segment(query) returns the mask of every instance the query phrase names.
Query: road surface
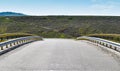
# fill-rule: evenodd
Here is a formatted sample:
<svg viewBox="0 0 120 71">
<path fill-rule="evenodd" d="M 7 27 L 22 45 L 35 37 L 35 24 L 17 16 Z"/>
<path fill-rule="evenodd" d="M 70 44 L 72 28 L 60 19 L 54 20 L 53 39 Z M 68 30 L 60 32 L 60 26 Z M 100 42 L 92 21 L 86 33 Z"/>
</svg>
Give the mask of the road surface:
<svg viewBox="0 0 120 71">
<path fill-rule="evenodd" d="M 120 71 L 120 61 L 119 57 L 115 57 L 112 53 L 109 53 L 100 49 L 100 47 L 98 47 L 92 44 L 88 43 L 85 41 L 80 40 L 78 41 L 70 39 L 46 39 L 43 41 L 37 41 L 30 44 L 25 45 L 18 48 L 12 51 L 1 56 L 0 57 L 0 71 L 54 71 L 58 70 L 65 71 L 67 70 L 72 71 Z"/>
</svg>

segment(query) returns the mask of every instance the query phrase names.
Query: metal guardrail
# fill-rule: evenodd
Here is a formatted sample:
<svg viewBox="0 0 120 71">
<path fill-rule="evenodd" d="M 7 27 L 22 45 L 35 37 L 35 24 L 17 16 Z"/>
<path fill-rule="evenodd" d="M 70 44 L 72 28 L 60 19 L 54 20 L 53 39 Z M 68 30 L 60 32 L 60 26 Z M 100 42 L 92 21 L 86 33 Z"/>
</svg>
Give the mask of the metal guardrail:
<svg viewBox="0 0 120 71">
<path fill-rule="evenodd" d="M 83 38 L 88 40 L 94 43 L 96 43 L 97 46 L 99 44 L 112 49 L 116 51 L 120 52 L 120 43 L 113 42 L 108 40 L 103 39 L 94 37 L 90 37 L 85 36 L 77 38 L 78 39 L 79 39 Z"/>
<path fill-rule="evenodd" d="M 5 42 L 1 42 L 0 45 L 0 51 L 3 51 L 11 48 L 15 46 L 21 45 L 27 43 L 38 40 L 42 40 L 42 37 L 38 36 L 30 36 L 26 37 L 23 37 L 9 40 Z"/>
</svg>

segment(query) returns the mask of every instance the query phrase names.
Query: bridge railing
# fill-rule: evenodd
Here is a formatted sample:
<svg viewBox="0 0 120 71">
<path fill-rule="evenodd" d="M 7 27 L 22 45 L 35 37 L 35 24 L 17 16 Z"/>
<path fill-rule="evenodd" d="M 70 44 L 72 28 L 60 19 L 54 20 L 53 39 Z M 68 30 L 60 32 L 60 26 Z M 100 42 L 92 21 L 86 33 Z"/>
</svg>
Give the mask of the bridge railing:
<svg viewBox="0 0 120 71">
<path fill-rule="evenodd" d="M 32 42 L 38 40 L 42 40 L 42 37 L 38 36 L 29 36 L 27 37 L 22 37 L 14 39 L 9 40 L 5 42 L 1 42 L 0 45 L 0 51 L 4 51 L 4 50 L 12 48 L 12 47 L 21 45 L 27 43 Z"/>
<path fill-rule="evenodd" d="M 77 38 L 78 39 L 79 39 L 83 38 L 88 40 L 96 44 L 97 45 L 102 45 L 106 47 L 110 48 L 116 51 L 120 52 L 120 43 L 113 42 L 108 40 L 103 39 L 94 37 L 89 37 L 85 36 Z"/>
</svg>

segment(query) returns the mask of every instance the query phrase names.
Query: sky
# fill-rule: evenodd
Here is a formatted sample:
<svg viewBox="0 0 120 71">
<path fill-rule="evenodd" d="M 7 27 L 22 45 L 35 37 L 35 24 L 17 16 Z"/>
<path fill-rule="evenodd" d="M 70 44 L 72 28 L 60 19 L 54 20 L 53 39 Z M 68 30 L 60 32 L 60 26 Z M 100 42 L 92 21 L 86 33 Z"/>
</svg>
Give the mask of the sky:
<svg viewBox="0 0 120 71">
<path fill-rule="evenodd" d="M 37 16 L 46 15 L 100 15 L 115 16 L 120 16 L 120 0 L 0 0 L 0 12 L 9 12 L 7 11 L 14 12 L 23 13 L 29 15 L 39 15 Z"/>
</svg>

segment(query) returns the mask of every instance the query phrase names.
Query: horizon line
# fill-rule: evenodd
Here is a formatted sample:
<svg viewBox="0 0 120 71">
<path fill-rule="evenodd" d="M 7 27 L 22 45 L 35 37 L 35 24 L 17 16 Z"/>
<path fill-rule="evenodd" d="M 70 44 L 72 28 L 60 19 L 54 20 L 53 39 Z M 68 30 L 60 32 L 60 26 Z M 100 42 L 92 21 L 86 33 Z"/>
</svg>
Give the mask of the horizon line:
<svg viewBox="0 0 120 71">
<path fill-rule="evenodd" d="M 54 14 L 56 15 L 53 14 L 49 15 L 51 14 L 46 15 L 48 14 L 39 15 L 29 14 L 19 12 L 9 11 L 0 11 L 0 13 L 9 12 L 17 13 L 24 14 L 26 16 L 120 16 L 120 15 L 112 15 L 100 14 L 80 14 L 82 15 L 78 14 L 79 15 L 75 14 L 76 15 L 72 14 L 71 15 L 69 14 L 62 14 L 64 15 L 60 14 Z"/>
</svg>

